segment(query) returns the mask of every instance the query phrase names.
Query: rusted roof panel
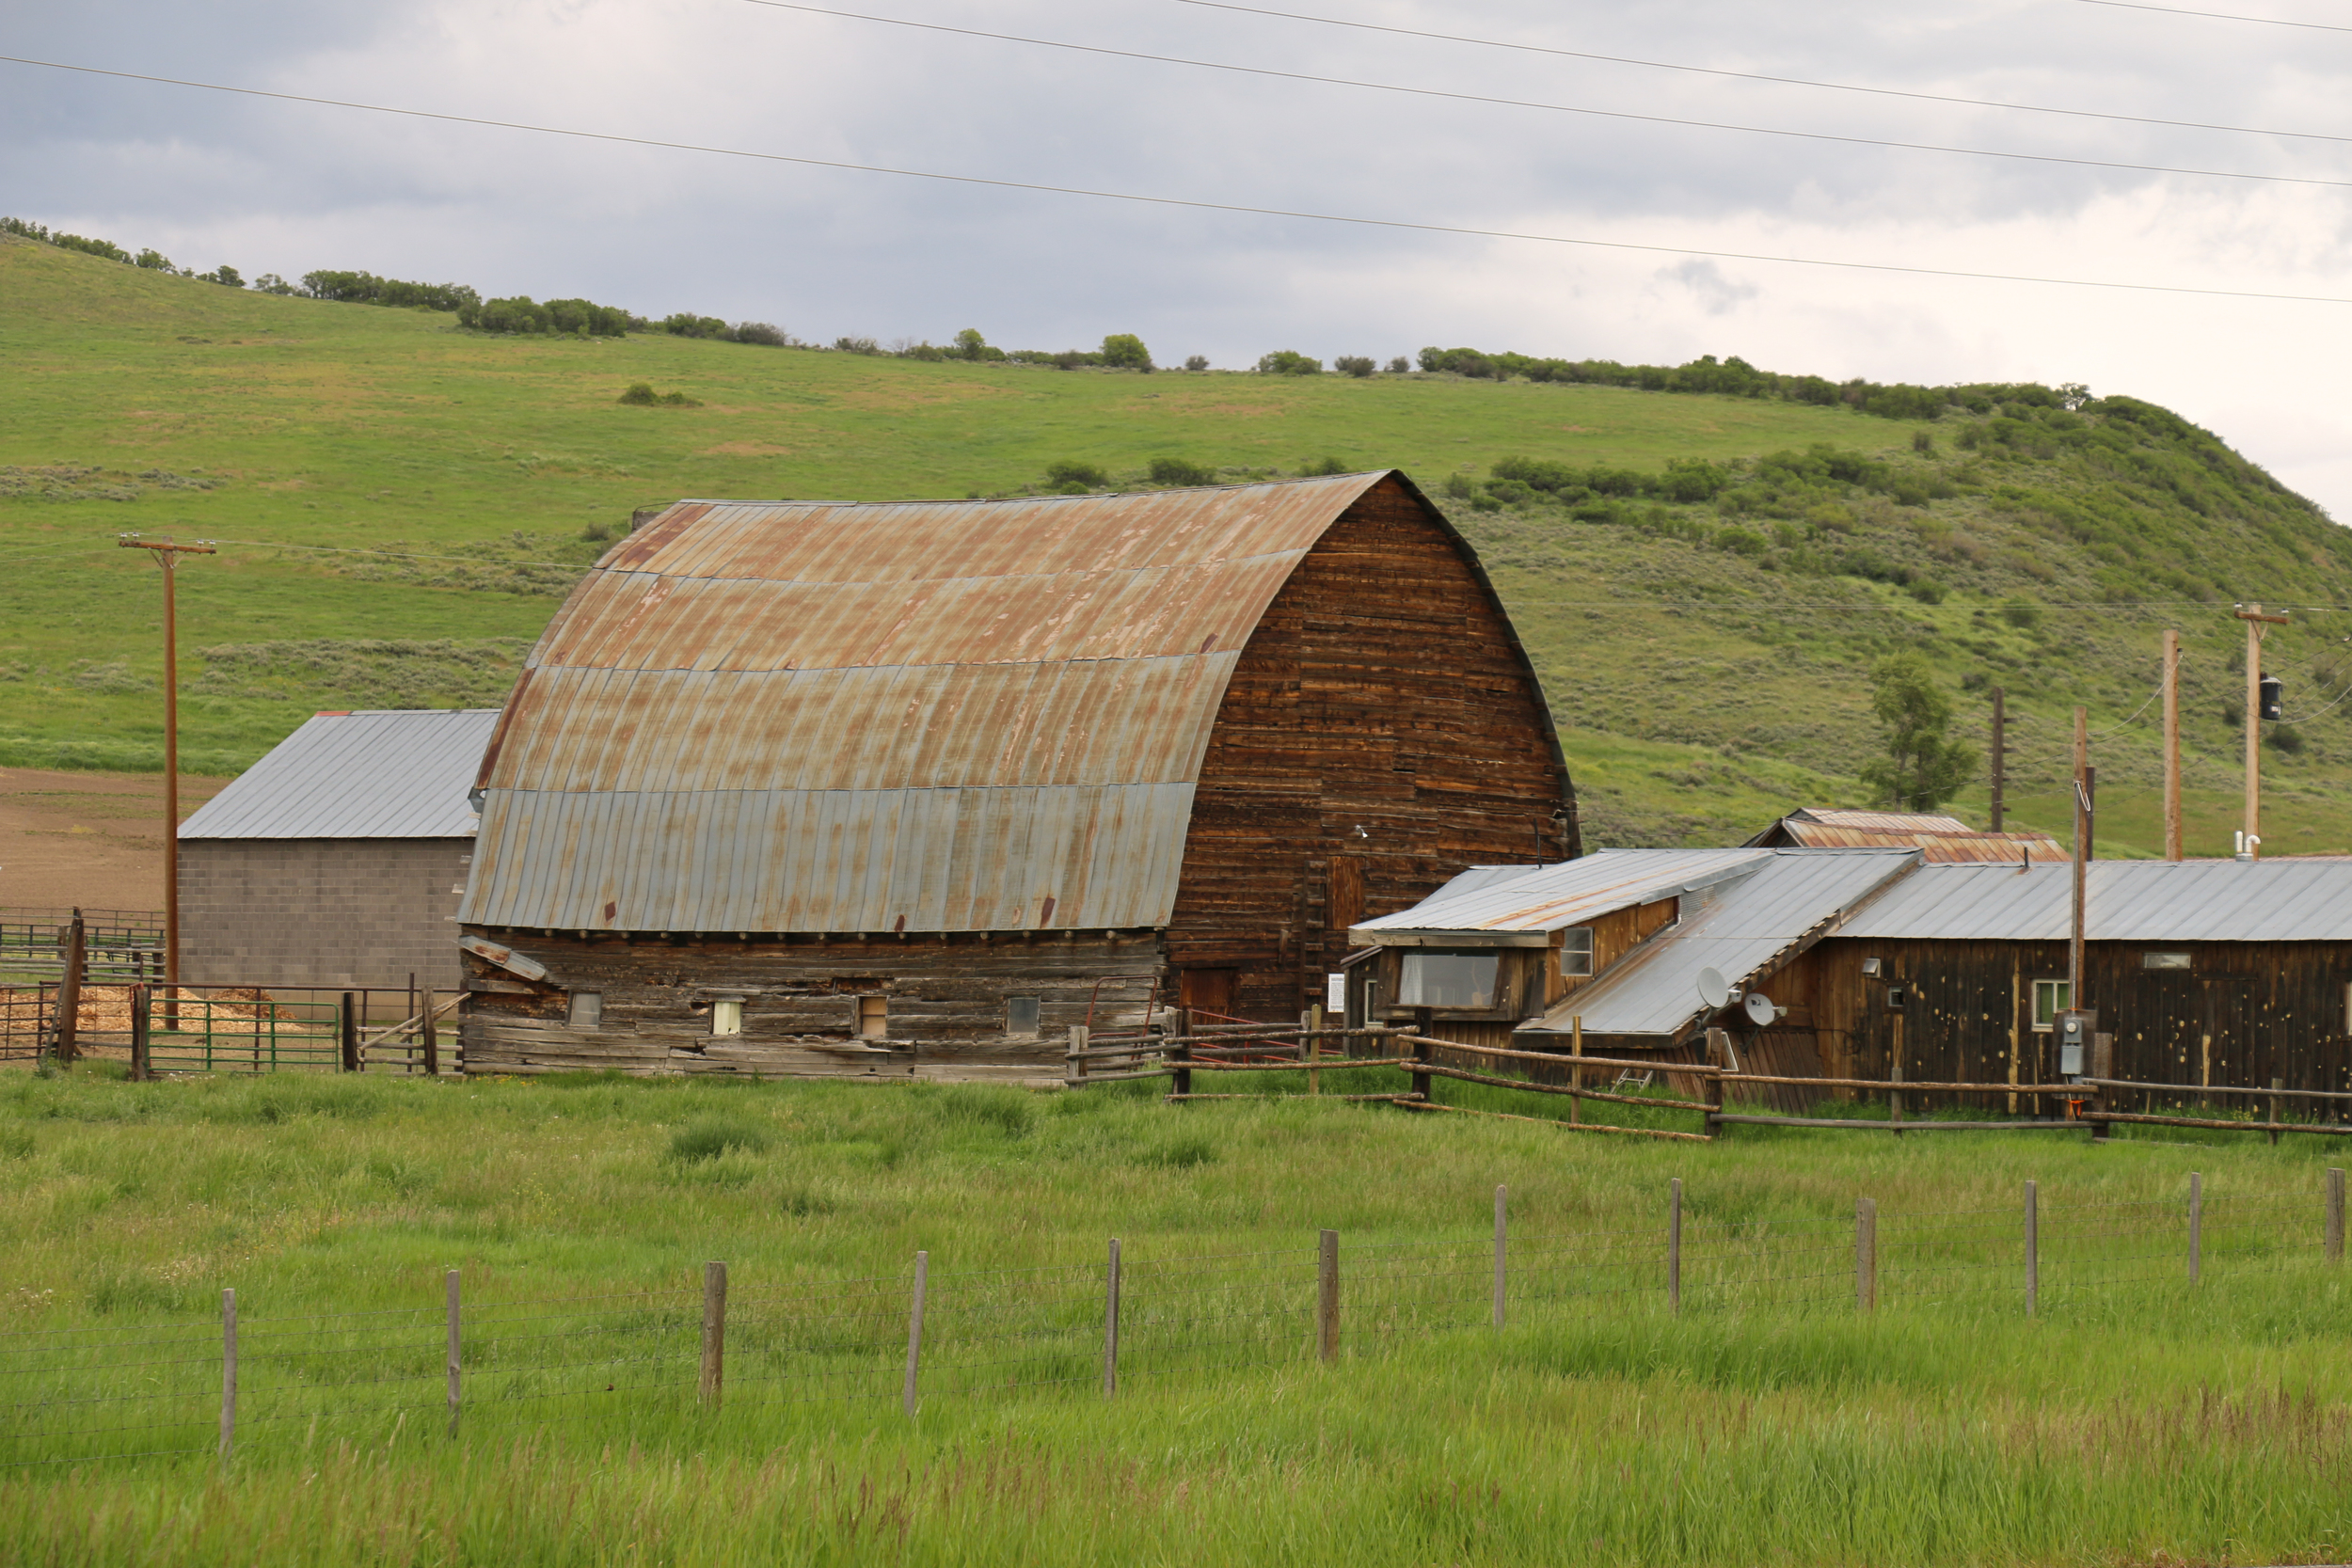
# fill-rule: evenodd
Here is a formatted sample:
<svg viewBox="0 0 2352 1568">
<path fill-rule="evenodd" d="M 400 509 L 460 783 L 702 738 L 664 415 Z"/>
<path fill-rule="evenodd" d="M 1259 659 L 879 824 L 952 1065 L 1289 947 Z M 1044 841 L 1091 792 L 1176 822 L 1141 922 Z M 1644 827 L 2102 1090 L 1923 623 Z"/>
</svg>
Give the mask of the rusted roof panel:
<svg viewBox="0 0 2352 1568">
<path fill-rule="evenodd" d="M 1928 863 L 2018 863 L 2026 856 L 2037 862 L 2065 862 L 2072 859 L 2067 848 L 2046 834 L 1869 831 L 1847 827 L 1836 827 L 1791 819 L 1782 825 L 1788 835 L 1799 847 L 1818 848 L 1900 847 L 1919 848 Z"/>
<path fill-rule="evenodd" d="M 1801 808 L 1785 819 L 1788 824 L 1810 823 L 1824 827 L 1884 832 L 1965 834 L 1975 832 L 1958 818 L 1940 814 L 1890 812 L 1842 808 Z"/>
<path fill-rule="evenodd" d="M 483 761 L 484 825 L 462 919 L 479 926 L 638 930 L 969 930 L 1164 925 L 1172 907 L 1194 785 L 1215 717 L 1241 649 L 1293 569 L 1344 510 L 1388 475 L 1123 496 L 919 503 L 682 502 L 607 553 L 542 635 Z"/>
</svg>

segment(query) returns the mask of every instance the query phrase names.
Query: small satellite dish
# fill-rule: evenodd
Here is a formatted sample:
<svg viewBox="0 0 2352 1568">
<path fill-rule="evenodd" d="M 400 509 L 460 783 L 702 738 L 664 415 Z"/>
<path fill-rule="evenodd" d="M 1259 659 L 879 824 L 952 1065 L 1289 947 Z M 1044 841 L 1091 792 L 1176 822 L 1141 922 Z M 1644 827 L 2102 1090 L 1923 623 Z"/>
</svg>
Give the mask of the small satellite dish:
<svg viewBox="0 0 2352 1568">
<path fill-rule="evenodd" d="M 1760 1026 L 1767 1026 L 1776 1022 L 1780 1011 L 1768 996 L 1758 991 L 1750 991 L 1745 998 L 1744 1008 L 1751 1022 Z"/>
<path fill-rule="evenodd" d="M 1708 1009 L 1719 1009 L 1728 1005 L 1732 994 L 1730 986 L 1719 970 L 1708 966 L 1700 971 L 1696 979 L 1696 988 L 1700 1000 Z"/>
</svg>

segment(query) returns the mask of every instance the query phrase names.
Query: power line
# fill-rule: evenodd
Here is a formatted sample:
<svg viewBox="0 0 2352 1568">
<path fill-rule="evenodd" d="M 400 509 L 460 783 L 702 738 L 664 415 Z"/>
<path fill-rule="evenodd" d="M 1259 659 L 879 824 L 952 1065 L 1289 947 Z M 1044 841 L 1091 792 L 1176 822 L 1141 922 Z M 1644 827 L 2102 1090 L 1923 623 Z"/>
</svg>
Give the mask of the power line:
<svg viewBox="0 0 2352 1568">
<path fill-rule="evenodd" d="M 2223 13 L 2139 3 L 2136 0 L 2078 0 L 2079 3 L 2199 18 L 2305 29 L 2352 33 L 2352 26 L 2284 20 L 2231 13 Z"/>
<path fill-rule="evenodd" d="M 1361 22 L 1231 3 L 1227 0 L 1177 0 L 1178 4 L 1352 29 L 1510 51 L 1740 80 L 1965 106 L 2175 128 L 2343 143 L 2352 142 L 2352 135 L 2265 129 L 2025 103 L 1808 79 L 1654 60 Z"/>
<path fill-rule="evenodd" d="M 551 126 L 267 90 L 0 55 L 0 62 L 264 99 L 437 121 L 830 169 L 1181 209 L 1516 242 L 1917 277 L 2289 303 L 2352 305 L 2352 297 L 1985 272 L 1820 258 L 1772 255 L 1331 214 L 902 168 Z"/>
<path fill-rule="evenodd" d="M 1644 123 L 1883 149 L 2191 177 L 2352 189 L 2352 181 L 2217 170 L 1910 142 L 1891 139 L 1756 126 L 1510 98 L 1212 61 L 1139 51 L 1063 41 L 843 10 L 784 0 L 743 0 L 743 4 L 948 35 L 1251 76 L 1494 106 L 1501 106 Z"/>
</svg>

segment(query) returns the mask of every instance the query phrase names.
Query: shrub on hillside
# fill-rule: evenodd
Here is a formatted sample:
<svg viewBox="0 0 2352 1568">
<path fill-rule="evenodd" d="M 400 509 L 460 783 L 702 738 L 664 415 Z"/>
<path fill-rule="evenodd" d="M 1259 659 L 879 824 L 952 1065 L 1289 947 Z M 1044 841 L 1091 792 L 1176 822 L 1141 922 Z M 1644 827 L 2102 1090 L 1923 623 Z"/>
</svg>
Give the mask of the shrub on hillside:
<svg viewBox="0 0 2352 1568">
<path fill-rule="evenodd" d="M 2043 613 L 2042 607 L 2033 600 L 2021 596 L 2007 599 L 2000 608 L 2000 615 L 2010 626 L 2032 631 L 2041 625 Z"/>
<path fill-rule="evenodd" d="M 303 275 L 298 292 L 314 298 L 348 303 L 361 303 L 398 309 L 422 309 L 461 313 L 469 307 L 481 306 L 479 293 L 469 286 L 453 283 L 434 284 L 389 279 L 362 271 L 318 270 Z"/>
<path fill-rule="evenodd" d="M 2307 742 L 2301 732 L 2290 724 L 2277 722 L 2266 731 L 2264 739 L 2270 747 L 2285 755 L 2298 755 L 2305 750 Z"/>
<path fill-rule="evenodd" d="M 1108 473 L 1097 466 L 1080 461 L 1065 459 L 1049 465 L 1046 473 L 1048 487 L 1064 494 L 1082 494 L 1092 489 L 1107 487 L 1111 482 Z"/>
<path fill-rule="evenodd" d="M 1358 378 L 1367 378 L 1375 374 L 1377 367 L 1375 360 L 1367 356 L 1343 356 L 1333 358 L 1332 367 L 1336 372 Z"/>
<path fill-rule="evenodd" d="M 1402 374 L 1409 372 L 1412 368 L 1411 362 L 1406 356 L 1400 356 L 1391 358 L 1386 368 L 1390 374 Z"/>
<path fill-rule="evenodd" d="M 1343 475 L 1352 471 L 1349 466 L 1338 455 L 1327 455 L 1319 460 L 1303 465 L 1299 471 L 1304 477 L 1324 477 Z"/>
<path fill-rule="evenodd" d="M 1133 334 L 1114 334 L 1105 337 L 1099 352 L 1101 363 L 1107 367 L 1137 370 L 1148 372 L 1155 369 L 1149 352 L 1139 336 Z"/>
<path fill-rule="evenodd" d="M 656 394 L 648 383 L 639 382 L 630 385 L 616 400 L 620 404 L 637 406 L 667 405 L 672 406 L 702 406 L 700 401 L 689 397 L 681 391 L 674 390 L 666 394 Z"/>
<path fill-rule="evenodd" d="M 1205 356 L 1195 355 L 1187 357 L 1183 367 L 1185 371 L 1194 372 L 1204 372 L 1209 369 L 1209 361 Z"/>
<path fill-rule="evenodd" d="M 836 339 L 834 349 L 837 352 L 866 356 L 875 356 L 882 353 L 876 341 L 872 337 L 853 336 L 845 336 Z"/>
<path fill-rule="evenodd" d="M 1214 468 L 1174 457 L 1158 457 L 1151 461 L 1148 471 L 1151 482 L 1155 484 L 1173 486 L 1201 486 L 1215 483 L 1217 477 Z"/>
<path fill-rule="evenodd" d="M 968 361 L 1003 361 L 1007 356 L 1005 351 L 988 344 L 980 332 L 975 328 L 966 328 L 957 333 L 952 354 Z"/>
<path fill-rule="evenodd" d="M 1263 374 L 1313 375 L 1323 373 L 1324 367 L 1321 361 L 1289 350 L 1267 353 L 1257 363 L 1257 372 Z"/>
</svg>

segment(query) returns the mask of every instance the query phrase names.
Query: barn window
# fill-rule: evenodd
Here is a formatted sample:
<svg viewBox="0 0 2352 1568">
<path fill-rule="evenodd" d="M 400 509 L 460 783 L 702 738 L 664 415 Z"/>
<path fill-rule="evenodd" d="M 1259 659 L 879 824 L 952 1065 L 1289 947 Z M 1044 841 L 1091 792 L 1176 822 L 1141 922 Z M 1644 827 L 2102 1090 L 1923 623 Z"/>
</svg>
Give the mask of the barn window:
<svg viewBox="0 0 2352 1568">
<path fill-rule="evenodd" d="M 1594 933 L 1592 927 L 1575 927 L 1565 930 L 1560 953 L 1560 974 L 1568 977 L 1590 976 L 1594 972 Z"/>
<path fill-rule="evenodd" d="M 1404 955 L 1402 983 L 1398 1001 L 1400 1006 L 1462 1008 L 1493 1007 L 1498 963 L 1495 952 L 1441 952 L 1409 951 Z"/>
<path fill-rule="evenodd" d="M 859 1037 L 866 1038 L 882 1038 L 887 1037 L 887 1000 L 884 996 L 867 995 L 857 998 L 857 1030 Z"/>
<path fill-rule="evenodd" d="M 567 1008 L 567 1024 L 572 1028 L 592 1029 L 600 1027 L 601 1012 L 601 992 L 576 991 L 569 994 Z"/>
<path fill-rule="evenodd" d="M 2192 958 L 2188 952 L 2170 952 L 2144 951 L 2141 956 L 2142 967 L 2146 970 L 2166 970 L 2185 971 L 2192 968 Z"/>
<path fill-rule="evenodd" d="M 711 1035 L 716 1036 L 739 1036 L 742 1032 L 742 1013 L 743 1004 L 739 999 L 714 1000 L 711 1006 Z"/>
<path fill-rule="evenodd" d="M 1041 999 L 1037 997 L 1008 997 L 1007 1002 L 1007 1032 L 1009 1036 L 1035 1037 L 1040 1032 Z"/>
<path fill-rule="evenodd" d="M 2034 982 L 2032 1028 L 2037 1031 L 2053 1030 L 2057 1015 L 2072 1007 L 2071 985 L 2067 980 L 2039 979 Z"/>
</svg>

